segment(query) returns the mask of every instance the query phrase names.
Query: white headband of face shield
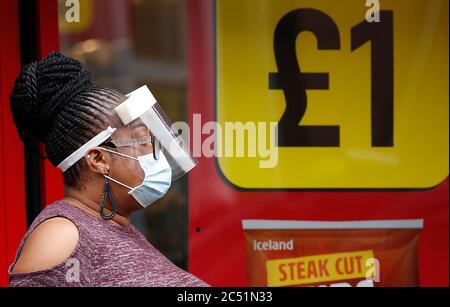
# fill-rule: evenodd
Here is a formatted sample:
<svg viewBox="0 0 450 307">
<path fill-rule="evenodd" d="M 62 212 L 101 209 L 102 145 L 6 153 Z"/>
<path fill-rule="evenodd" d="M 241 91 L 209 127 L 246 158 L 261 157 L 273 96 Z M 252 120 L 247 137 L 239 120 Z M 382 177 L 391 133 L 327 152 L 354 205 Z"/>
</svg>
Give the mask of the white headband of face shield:
<svg viewBox="0 0 450 307">
<path fill-rule="evenodd" d="M 82 159 L 90 148 L 97 147 L 109 138 L 117 129 L 109 126 L 101 132 L 91 139 L 61 162 L 57 167 L 64 172 L 81 159 Z"/>
</svg>

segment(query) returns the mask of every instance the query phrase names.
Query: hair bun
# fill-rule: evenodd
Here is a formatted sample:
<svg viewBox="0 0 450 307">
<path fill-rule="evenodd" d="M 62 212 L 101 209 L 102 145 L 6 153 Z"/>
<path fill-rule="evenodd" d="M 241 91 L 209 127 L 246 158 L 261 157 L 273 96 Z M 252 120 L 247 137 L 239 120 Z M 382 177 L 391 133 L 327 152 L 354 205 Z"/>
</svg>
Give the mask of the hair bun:
<svg viewBox="0 0 450 307">
<path fill-rule="evenodd" d="M 28 134 L 33 136 L 38 140 L 44 142 L 52 126 L 53 121 L 64 106 L 75 96 L 91 86 L 92 75 L 79 61 L 69 58 L 57 52 L 53 52 L 40 61 L 33 62 L 25 66 L 16 80 L 10 99 L 10 104 L 15 123 L 21 136 Z"/>
</svg>

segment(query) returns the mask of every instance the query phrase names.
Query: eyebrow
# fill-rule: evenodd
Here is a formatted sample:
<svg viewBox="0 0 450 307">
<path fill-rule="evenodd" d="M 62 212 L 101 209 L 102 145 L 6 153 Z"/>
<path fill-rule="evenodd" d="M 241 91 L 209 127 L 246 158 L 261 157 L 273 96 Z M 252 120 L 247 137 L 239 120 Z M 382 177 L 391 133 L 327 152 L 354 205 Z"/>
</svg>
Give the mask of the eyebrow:
<svg viewBox="0 0 450 307">
<path fill-rule="evenodd" d="M 132 129 L 141 128 L 143 128 L 147 130 L 149 132 L 150 136 L 153 136 L 154 135 L 147 126 L 143 123 L 139 121 L 140 122 L 131 123 L 130 126 Z"/>
</svg>

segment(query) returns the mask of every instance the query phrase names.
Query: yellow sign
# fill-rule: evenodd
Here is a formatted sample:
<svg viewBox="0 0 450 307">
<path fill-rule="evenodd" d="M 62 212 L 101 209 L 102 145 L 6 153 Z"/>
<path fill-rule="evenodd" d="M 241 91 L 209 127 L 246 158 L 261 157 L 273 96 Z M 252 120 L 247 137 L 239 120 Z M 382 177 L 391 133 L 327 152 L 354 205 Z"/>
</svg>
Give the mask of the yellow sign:
<svg viewBox="0 0 450 307">
<path fill-rule="evenodd" d="M 448 175 L 448 125 L 448 0 L 403 0 L 381 1 L 378 14 L 365 5 L 366 1 L 302 0 L 294 1 L 282 0 L 217 0 L 215 9 L 216 65 L 216 120 L 222 128 L 228 123 L 275 123 L 278 139 L 276 163 L 262 167 L 258 156 L 218 156 L 218 165 L 223 176 L 235 186 L 246 189 L 370 188 L 430 188 L 442 182 Z M 233 148 L 237 138 L 224 138 L 223 148 Z"/>
<path fill-rule="evenodd" d="M 293 258 L 270 260 L 266 262 L 267 274 L 267 286 L 283 286 L 300 285 L 320 283 L 334 281 L 349 280 L 358 278 L 365 279 L 368 269 L 366 265 L 367 260 L 374 258 L 373 253 L 370 249 L 366 251 L 362 251 L 343 253 L 338 253 L 310 256 L 305 257 Z"/>
</svg>

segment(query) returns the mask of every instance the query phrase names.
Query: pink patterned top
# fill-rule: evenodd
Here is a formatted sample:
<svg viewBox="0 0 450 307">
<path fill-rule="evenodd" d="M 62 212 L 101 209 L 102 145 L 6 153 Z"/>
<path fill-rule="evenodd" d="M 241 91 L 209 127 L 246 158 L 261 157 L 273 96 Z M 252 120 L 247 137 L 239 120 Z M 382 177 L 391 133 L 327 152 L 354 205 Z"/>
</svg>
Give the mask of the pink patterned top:
<svg viewBox="0 0 450 307">
<path fill-rule="evenodd" d="M 80 209 L 63 201 L 57 201 L 44 209 L 34 221 L 30 227 L 20 245 L 15 258 L 8 271 L 10 287 L 31 286 L 69 287 L 84 286 L 141 286 L 145 287 L 162 286 L 180 286 L 195 287 L 208 285 L 191 274 L 177 267 L 151 245 L 143 235 L 132 225 L 125 227 L 113 224 L 100 218 L 95 217 Z M 64 262 L 51 268 L 31 273 L 12 273 L 12 269 L 16 262 L 25 242 L 33 230 L 44 221 L 57 216 L 67 218 L 77 226 L 79 233 L 79 241 L 71 256 Z"/>
</svg>

